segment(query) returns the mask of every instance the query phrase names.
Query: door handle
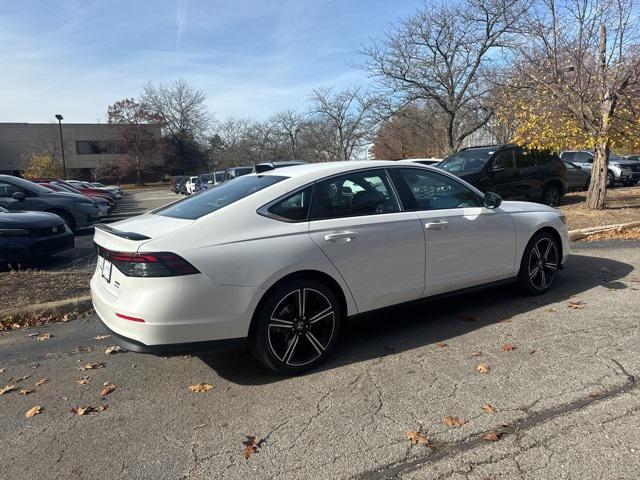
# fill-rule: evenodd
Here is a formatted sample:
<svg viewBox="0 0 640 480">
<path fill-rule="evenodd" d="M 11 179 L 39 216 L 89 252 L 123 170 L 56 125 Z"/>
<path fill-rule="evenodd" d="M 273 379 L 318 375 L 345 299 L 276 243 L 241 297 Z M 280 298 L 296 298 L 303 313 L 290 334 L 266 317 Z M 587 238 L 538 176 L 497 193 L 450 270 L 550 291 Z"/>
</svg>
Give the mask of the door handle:
<svg viewBox="0 0 640 480">
<path fill-rule="evenodd" d="M 340 232 L 336 232 L 324 235 L 324 239 L 328 242 L 336 242 L 340 240 L 344 240 L 347 242 L 349 242 L 357 237 L 357 232 L 353 231 L 342 231 Z"/>
<path fill-rule="evenodd" d="M 434 222 L 426 223 L 425 226 L 426 229 L 441 230 L 448 228 L 448 222 L 446 221 L 438 221 Z"/>
</svg>

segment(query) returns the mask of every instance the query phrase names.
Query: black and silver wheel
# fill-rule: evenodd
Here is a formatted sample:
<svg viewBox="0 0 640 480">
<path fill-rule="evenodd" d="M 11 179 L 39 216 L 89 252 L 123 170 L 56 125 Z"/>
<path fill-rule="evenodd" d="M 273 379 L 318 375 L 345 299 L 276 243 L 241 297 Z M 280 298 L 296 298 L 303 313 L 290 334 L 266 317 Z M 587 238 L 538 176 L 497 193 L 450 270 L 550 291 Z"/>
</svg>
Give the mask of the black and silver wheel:
<svg viewBox="0 0 640 480">
<path fill-rule="evenodd" d="M 519 283 L 522 288 L 527 294 L 535 295 L 547 292 L 555 280 L 560 263 L 560 250 L 556 240 L 552 235 L 546 232 L 538 232 L 530 241 L 526 248 L 521 262 L 521 266 L 519 274 Z"/>
<path fill-rule="evenodd" d="M 286 283 L 271 292 L 259 311 L 250 335 L 249 345 L 254 356 L 269 368 L 279 373 L 288 374 L 300 373 L 316 366 L 327 357 L 339 334 L 342 312 L 333 292 L 323 284 L 312 279 L 301 279 Z"/>
<path fill-rule="evenodd" d="M 544 190 L 542 196 L 542 203 L 552 207 L 556 207 L 560 204 L 561 192 L 559 187 L 555 185 L 548 185 Z"/>
</svg>

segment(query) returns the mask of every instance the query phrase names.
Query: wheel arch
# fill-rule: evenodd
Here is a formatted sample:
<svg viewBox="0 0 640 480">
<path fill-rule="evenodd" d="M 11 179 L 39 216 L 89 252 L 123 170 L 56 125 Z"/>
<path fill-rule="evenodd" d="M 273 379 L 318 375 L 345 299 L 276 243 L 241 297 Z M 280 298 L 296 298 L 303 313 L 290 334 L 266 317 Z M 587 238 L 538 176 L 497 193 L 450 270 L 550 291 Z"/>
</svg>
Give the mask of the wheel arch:
<svg viewBox="0 0 640 480">
<path fill-rule="evenodd" d="M 537 229 L 530 235 L 525 244 L 520 257 L 520 264 L 522 262 L 526 248 L 534 237 L 541 232 L 545 232 L 550 234 L 555 240 L 559 250 L 558 254 L 560 259 L 562 259 L 564 254 L 562 238 L 560 234 L 557 229 L 549 225 L 547 225 Z"/>
</svg>

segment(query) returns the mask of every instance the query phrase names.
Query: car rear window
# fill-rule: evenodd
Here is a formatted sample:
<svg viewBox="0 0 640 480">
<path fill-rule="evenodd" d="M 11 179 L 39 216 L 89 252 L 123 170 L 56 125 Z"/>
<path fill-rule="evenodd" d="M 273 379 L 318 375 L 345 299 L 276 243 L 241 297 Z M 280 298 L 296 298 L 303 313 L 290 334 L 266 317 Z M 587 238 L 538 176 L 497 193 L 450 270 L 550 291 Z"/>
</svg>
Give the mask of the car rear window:
<svg viewBox="0 0 640 480">
<path fill-rule="evenodd" d="M 208 189 L 194 196 L 190 197 L 154 211 L 153 213 L 164 216 L 183 219 L 196 219 L 229 205 L 241 199 L 288 178 L 283 176 L 267 175 L 250 175 L 236 178 L 226 182 L 213 189 Z"/>
</svg>

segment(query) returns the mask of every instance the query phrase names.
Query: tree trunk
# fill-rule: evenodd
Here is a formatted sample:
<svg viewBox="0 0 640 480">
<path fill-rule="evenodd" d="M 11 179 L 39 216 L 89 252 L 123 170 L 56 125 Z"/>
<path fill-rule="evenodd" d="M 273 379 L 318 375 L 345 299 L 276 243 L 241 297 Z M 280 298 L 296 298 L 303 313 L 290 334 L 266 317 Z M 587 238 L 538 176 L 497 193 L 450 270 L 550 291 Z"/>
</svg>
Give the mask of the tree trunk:
<svg viewBox="0 0 640 480">
<path fill-rule="evenodd" d="M 136 154 L 136 183 L 137 185 L 141 185 L 143 184 L 141 174 L 141 165 L 140 158 L 139 154 Z"/>
<path fill-rule="evenodd" d="M 588 208 L 593 209 L 603 209 L 605 206 L 606 192 L 606 185 L 608 169 L 609 145 L 610 147 L 609 132 L 610 120 L 614 107 L 613 97 L 608 86 L 606 54 L 606 27 L 601 23 L 599 35 L 599 80 L 601 92 L 600 99 L 600 123 L 597 134 L 595 148 L 595 152 L 591 175 L 591 179 L 586 201 Z"/>
</svg>

